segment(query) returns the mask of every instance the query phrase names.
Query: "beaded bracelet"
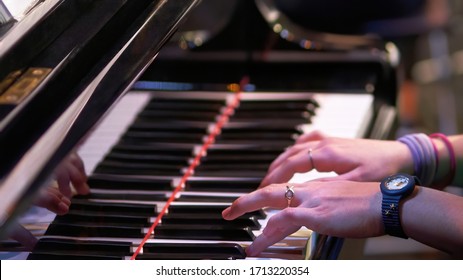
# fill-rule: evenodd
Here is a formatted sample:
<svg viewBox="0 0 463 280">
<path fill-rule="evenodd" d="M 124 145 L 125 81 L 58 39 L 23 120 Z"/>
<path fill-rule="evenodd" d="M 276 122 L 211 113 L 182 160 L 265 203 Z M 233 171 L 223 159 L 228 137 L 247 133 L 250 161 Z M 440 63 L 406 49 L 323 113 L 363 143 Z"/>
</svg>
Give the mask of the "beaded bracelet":
<svg viewBox="0 0 463 280">
<path fill-rule="evenodd" d="M 447 175 L 441 184 L 435 184 L 436 187 L 445 187 L 451 184 L 452 183 L 455 176 L 456 170 L 456 158 L 454 149 L 452 144 L 449 140 L 445 134 L 439 133 L 434 133 L 428 136 L 431 138 L 437 138 L 443 141 L 448 151 L 449 155 L 450 165 L 450 169 Z"/>
</svg>

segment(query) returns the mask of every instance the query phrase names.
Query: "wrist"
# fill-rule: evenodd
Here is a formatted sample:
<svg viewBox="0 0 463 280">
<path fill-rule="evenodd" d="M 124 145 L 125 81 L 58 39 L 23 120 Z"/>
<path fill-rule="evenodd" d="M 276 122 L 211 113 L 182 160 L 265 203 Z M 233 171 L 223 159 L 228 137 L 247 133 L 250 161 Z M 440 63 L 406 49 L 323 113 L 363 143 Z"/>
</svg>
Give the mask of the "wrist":
<svg viewBox="0 0 463 280">
<path fill-rule="evenodd" d="M 411 233 L 409 229 L 409 221 L 408 214 L 410 211 L 410 207 L 413 207 L 414 202 L 416 202 L 416 198 L 419 192 L 420 192 L 421 186 L 416 185 L 414 189 L 411 194 L 400 201 L 399 206 L 401 220 L 401 224 L 403 231 L 407 236 L 411 236 Z"/>
<path fill-rule="evenodd" d="M 398 173 L 387 177 L 382 180 L 380 184 L 380 189 L 382 194 L 381 209 L 382 219 L 384 227 L 385 233 L 394 236 L 407 239 L 408 237 L 403 228 L 401 218 L 403 204 L 406 198 L 410 197 L 414 190 L 416 185 L 420 184 L 420 183 L 417 177 L 402 173 Z"/>
<path fill-rule="evenodd" d="M 399 161 L 398 159 L 399 164 L 400 164 L 398 169 L 397 172 L 409 174 L 414 174 L 414 162 L 412 154 L 410 150 L 407 145 L 401 142 L 397 141 L 396 142 L 398 146 L 398 155 Z"/>
</svg>

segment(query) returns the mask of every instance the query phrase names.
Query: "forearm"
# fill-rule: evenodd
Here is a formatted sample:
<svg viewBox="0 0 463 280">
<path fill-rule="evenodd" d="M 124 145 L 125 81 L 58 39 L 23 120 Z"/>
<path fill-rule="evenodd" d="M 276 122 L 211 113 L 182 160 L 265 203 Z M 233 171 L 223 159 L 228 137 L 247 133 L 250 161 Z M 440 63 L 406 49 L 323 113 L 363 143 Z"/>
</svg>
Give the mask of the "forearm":
<svg viewBox="0 0 463 280">
<path fill-rule="evenodd" d="M 463 201 L 460 197 L 447 193 L 423 187 L 418 187 L 414 194 L 405 200 L 402 206 L 401 217 L 402 225 L 406 234 L 411 238 L 435 248 L 439 249 L 457 257 L 463 257 Z"/>
</svg>

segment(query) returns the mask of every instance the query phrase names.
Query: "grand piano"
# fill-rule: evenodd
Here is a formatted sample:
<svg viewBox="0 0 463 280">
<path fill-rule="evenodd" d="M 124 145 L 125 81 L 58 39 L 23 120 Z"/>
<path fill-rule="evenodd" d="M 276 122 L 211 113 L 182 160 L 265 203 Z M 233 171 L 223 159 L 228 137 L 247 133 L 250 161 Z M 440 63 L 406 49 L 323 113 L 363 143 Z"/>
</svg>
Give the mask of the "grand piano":
<svg viewBox="0 0 463 280">
<path fill-rule="evenodd" d="M 264 209 L 229 223 L 221 219 L 220 212 L 235 199 L 257 187 L 271 161 L 302 133 L 316 129 L 333 136 L 385 139 L 391 136 L 394 127 L 397 84 L 397 52 L 393 45 L 373 36 L 349 36 L 315 32 L 296 25 L 268 0 L 204 1 L 188 0 L 97 0 L 37 1 L 25 17 L 2 24 L 0 48 L 0 146 L 2 158 L 0 188 L 0 248 L 6 257 L 20 253 L 29 259 L 245 259 L 244 249 L 261 231 L 267 219 L 278 210 Z M 38 191 L 50 183 L 53 172 L 66 156 L 76 150 L 84 160 L 91 190 L 90 195 L 73 197 L 69 214 L 58 216 L 31 205 Z M 361 245 L 351 246 L 348 240 L 319 234 L 304 228 L 275 245 L 259 257 L 267 259 L 333 259 L 361 254 Z M 33 233 L 38 240 L 33 249 L 27 250 L 8 236 L 18 223 Z M 295 174 L 291 181 L 298 182 L 331 175 L 312 171 L 305 174 Z"/>
</svg>

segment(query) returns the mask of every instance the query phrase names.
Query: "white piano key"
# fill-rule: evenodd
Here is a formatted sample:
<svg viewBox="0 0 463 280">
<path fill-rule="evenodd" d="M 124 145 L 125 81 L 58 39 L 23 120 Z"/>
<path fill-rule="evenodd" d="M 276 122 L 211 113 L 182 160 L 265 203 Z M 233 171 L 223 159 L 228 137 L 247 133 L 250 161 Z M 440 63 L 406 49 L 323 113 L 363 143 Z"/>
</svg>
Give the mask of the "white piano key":
<svg viewBox="0 0 463 280">
<path fill-rule="evenodd" d="M 315 94 L 314 99 L 318 101 L 321 107 L 316 110 L 316 116 L 312 119 L 312 123 L 307 125 L 302 126 L 303 131 L 307 132 L 315 130 L 319 130 L 329 136 L 352 138 L 362 137 L 365 133 L 373 112 L 373 96 L 365 93 L 353 94 L 339 94 L 330 93 L 326 94 Z"/>
<path fill-rule="evenodd" d="M 85 167 L 87 174 L 91 174 L 98 163 L 106 154 L 109 150 L 119 139 L 133 121 L 136 116 L 144 107 L 148 102 L 150 98 L 150 95 L 145 93 L 138 93 L 136 94 L 126 94 L 109 112 L 96 127 L 79 149 L 78 153 L 84 161 Z"/>
</svg>

